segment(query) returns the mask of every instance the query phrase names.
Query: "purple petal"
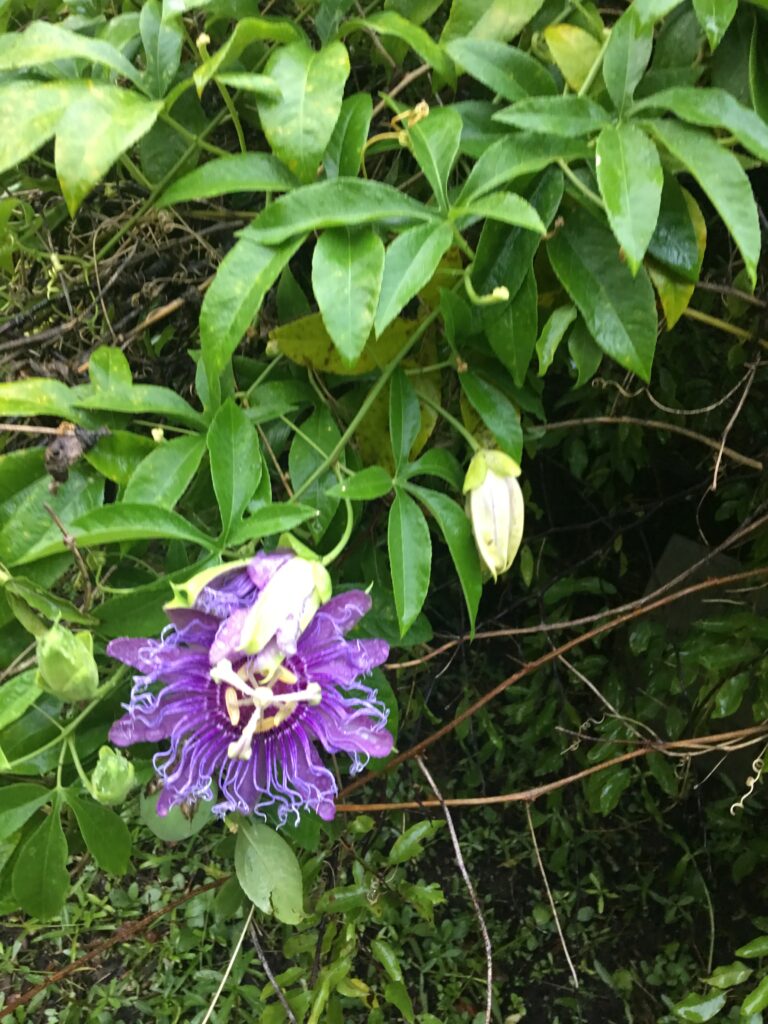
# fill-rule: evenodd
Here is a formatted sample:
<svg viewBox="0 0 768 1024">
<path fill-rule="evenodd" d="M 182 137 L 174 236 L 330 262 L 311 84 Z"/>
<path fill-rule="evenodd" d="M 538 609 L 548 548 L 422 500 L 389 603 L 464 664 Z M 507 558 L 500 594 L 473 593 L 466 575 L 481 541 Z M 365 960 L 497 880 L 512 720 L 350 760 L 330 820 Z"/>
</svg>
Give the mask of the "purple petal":
<svg viewBox="0 0 768 1024">
<path fill-rule="evenodd" d="M 251 581 L 259 591 L 264 588 L 276 571 L 289 561 L 296 556 L 291 550 L 281 550 L 271 553 L 259 552 L 248 565 L 247 571 Z"/>
</svg>

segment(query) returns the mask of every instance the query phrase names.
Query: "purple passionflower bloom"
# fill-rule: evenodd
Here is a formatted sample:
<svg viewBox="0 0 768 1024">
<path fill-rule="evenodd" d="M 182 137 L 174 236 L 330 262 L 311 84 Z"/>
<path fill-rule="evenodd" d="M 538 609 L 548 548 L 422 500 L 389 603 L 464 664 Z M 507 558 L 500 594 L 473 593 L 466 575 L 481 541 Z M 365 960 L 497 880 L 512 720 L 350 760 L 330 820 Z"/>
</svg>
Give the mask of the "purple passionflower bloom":
<svg viewBox="0 0 768 1024">
<path fill-rule="evenodd" d="M 336 778 L 322 762 L 316 744 L 330 753 L 344 752 L 352 758 L 352 773 L 360 771 L 371 757 L 387 756 L 394 742 L 386 727 L 388 712 L 375 691 L 360 680 L 385 661 L 390 651 L 385 640 L 344 638 L 371 606 L 369 595 L 356 589 L 327 599 L 321 565 L 282 551 L 202 572 L 180 588 L 166 610 L 171 622 L 159 639 L 118 638 L 109 644 L 107 653 L 138 670 L 125 715 L 112 726 L 109 739 L 117 746 L 169 739 L 169 748 L 156 754 L 153 763 L 163 786 L 157 808 L 162 816 L 175 804 L 213 798 L 214 781 L 220 794 L 214 812 L 258 813 L 274 804 L 281 824 L 307 806 L 328 821 L 335 815 Z"/>
</svg>

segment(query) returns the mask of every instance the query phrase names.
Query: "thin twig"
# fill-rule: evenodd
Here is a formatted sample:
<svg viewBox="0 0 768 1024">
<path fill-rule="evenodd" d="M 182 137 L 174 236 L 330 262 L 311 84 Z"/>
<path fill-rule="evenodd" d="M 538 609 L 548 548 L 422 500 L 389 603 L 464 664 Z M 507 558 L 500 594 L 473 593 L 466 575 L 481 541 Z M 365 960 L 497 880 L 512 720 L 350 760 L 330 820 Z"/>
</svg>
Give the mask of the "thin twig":
<svg viewBox="0 0 768 1024">
<path fill-rule="evenodd" d="M 480 697 L 443 726 L 408 749 L 395 756 L 383 769 L 367 773 L 346 786 L 340 794 L 345 796 L 367 784 L 371 779 L 388 772 L 408 760 L 418 755 L 453 731 L 511 686 L 575 648 L 642 616 L 695 593 L 751 579 L 768 576 L 768 567 L 762 567 L 726 576 L 705 580 L 645 604 L 581 634 L 528 663 Z"/>
<path fill-rule="evenodd" d="M 269 965 L 258 937 L 256 929 L 251 920 L 248 929 L 249 934 L 265 973 L 274 990 L 277 997 L 285 1012 L 287 1018 L 290 1024 L 297 1024 L 297 1020 L 290 1005 L 287 1000 Z"/>
<path fill-rule="evenodd" d="M 526 803 L 525 807 L 528 826 L 538 866 L 544 885 L 559 937 L 560 941 L 571 975 L 574 987 L 579 988 L 578 976 L 567 946 L 564 934 L 561 925 L 556 905 L 551 891 L 536 837 L 531 815 L 530 803 Z"/>
<path fill-rule="evenodd" d="M 530 803 L 548 794 L 572 785 L 607 769 L 655 753 L 671 752 L 682 758 L 704 755 L 718 749 L 733 750 L 742 748 L 730 745 L 746 737 L 752 737 L 751 742 L 756 742 L 768 735 L 768 727 L 764 724 L 720 734 L 681 740 L 658 742 L 647 741 L 644 745 L 572 774 L 532 788 L 503 794 L 479 797 L 445 799 L 443 803 L 449 807 L 476 807 L 521 802 Z M 336 804 L 336 812 L 341 813 L 384 813 L 392 811 L 425 810 L 443 806 L 438 800 L 415 800 L 413 801 L 369 803 L 365 804 Z"/>
<path fill-rule="evenodd" d="M 631 416 L 595 416 L 560 421 L 536 426 L 535 430 L 551 431 L 589 425 L 634 425 L 678 434 L 706 446 L 719 453 L 725 454 L 733 461 L 759 471 L 763 471 L 763 463 L 722 445 L 718 441 L 678 424 L 663 422 Z"/>
<path fill-rule="evenodd" d="M 426 63 L 409 72 L 386 94 L 389 99 L 394 98 L 409 85 L 423 75 L 431 70 L 430 65 Z M 386 99 L 382 99 L 373 109 L 372 114 L 372 119 L 378 116 L 387 106 Z"/>
<path fill-rule="evenodd" d="M 228 979 L 243 943 L 247 931 L 251 923 L 252 918 L 255 911 L 255 905 L 251 903 L 251 907 L 247 916 L 245 922 L 221 979 L 219 984 L 201 1024 L 208 1024 L 220 996 Z"/>
<path fill-rule="evenodd" d="M 736 407 L 728 421 L 723 433 L 713 472 L 713 479 L 711 489 L 714 493 L 717 487 L 718 476 L 723 454 L 725 450 L 725 442 L 743 407 L 752 386 L 759 363 L 757 360 L 751 367 L 743 390 Z"/>
<path fill-rule="evenodd" d="M 482 936 L 486 955 L 486 995 L 485 1024 L 490 1024 L 492 1015 L 493 987 L 493 953 L 490 937 L 476 892 L 464 862 L 458 838 L 449 809 L 432 776 L 421 757 L 417 757 L 416 761 L 419 767 L 440 804 L 445 818 L 454 850 L 455 858 L 469 895 Z"/>
<path fill-rule="evenodd" d="M 75 539 L 68 531 L 56 512 L 46 503 L 43 507 L 61 533 L 65 546 L 71 551 L 80 572 L 83 582 L 83 594 L 82 609 L 86 612 L 90 609 L 93 595 L 93 590 L 88 569 L 82 554 L 77 546 Z"/>
</svg>

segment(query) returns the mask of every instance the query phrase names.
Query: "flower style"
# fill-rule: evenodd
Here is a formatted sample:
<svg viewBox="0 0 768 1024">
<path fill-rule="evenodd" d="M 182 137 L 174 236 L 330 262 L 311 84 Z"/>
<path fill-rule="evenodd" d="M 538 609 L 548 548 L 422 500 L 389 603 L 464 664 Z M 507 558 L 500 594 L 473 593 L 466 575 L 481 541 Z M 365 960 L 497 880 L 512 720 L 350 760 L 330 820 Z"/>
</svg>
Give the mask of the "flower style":
<svg viewBox="0 0 768 1024">
<path fill-rule="evenodd" d="M 335 815 L 336 778 L 322 763 L 315 742 L 331 753 L 344 752 L 352 757 L 352 772 L 361 771 L 369 757 L 387 756 L 394 741 L 386 726 L 388 712 L 374 690 L 359 679 L 386 660 L 390 649 L 382 639 L 345 639 L 345 635 L 371 607 L 369 595 L 357 590 L 330 597 L 330 579 L 322 565 L 284 550 L 204 571 L 178 589 L 166 612 L 171 622 L 159 639 L 120 638 L 111 642 L 107 653 L 138 670 L 125 715 L 112 726 L 109 739 L 117 746 L 169 739 L 169 748 L 154 755 L 154 766 L 164 786 L 156 808 L 161 816 L 177 803 L 213 798 L 214 780 L 220 795 L 214 813 L 257 813 L 274 804 L 280 824 L 307 806 L 329 821 Z"/>
</svg>

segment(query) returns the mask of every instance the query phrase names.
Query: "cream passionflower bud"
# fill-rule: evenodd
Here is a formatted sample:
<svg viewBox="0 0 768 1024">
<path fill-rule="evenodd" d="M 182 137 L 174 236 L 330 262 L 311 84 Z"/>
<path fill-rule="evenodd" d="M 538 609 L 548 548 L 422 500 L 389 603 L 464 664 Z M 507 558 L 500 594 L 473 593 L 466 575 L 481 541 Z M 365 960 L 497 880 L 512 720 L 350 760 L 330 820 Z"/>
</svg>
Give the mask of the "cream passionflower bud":
<svg viewBox="0 0 768 1024">
<path fill-rule="evenodd" d="M 37 660 L 38 664 L 37 681 L 41 688 L 66 702 L 89 700 L 95 696 L 98 686 L 98 671 L 93 654 L 93 638 L 90 632 L 80 632 L 76 634 L 57 623 L 37 638 Z"/>
<path fill-rule="evenodd" d="M 135 784 L 135 770 L 133 765 L 122 753 L 107 746 L 102 746 L 99 751 L 99 758 L 91 777 L 91 784 L 92 794 L 99 803 L 109 806 L 121 803 L 126 797 Z"/>
<path fill-rule="evenodd" d="M 295 654 L 297 641 L 312 619 L 320 606 L 330 599 L 332 588 L 331 580 L 327 571 L 320 562 L 295 556 L 286 561 L 271 577 L 248 612 L 241 632 L 239 649 L 247 654 L 255 655 L 264 650 L 272 639 L 276 639 L 278 647 L 283 654 Z"/>
<path fill-rule="evenodd" d="M 482 560 L 495 580 L 511 567 L 521 543 L 524 524 L 524 505 L 522 491 L 517 479 L 522 471 L 514 460 L 502 452 L 494 450 L 480 450 L 471 460 L 462 489 L 467 496 L 467 507 L 477 548 Z"/>
</svg>

